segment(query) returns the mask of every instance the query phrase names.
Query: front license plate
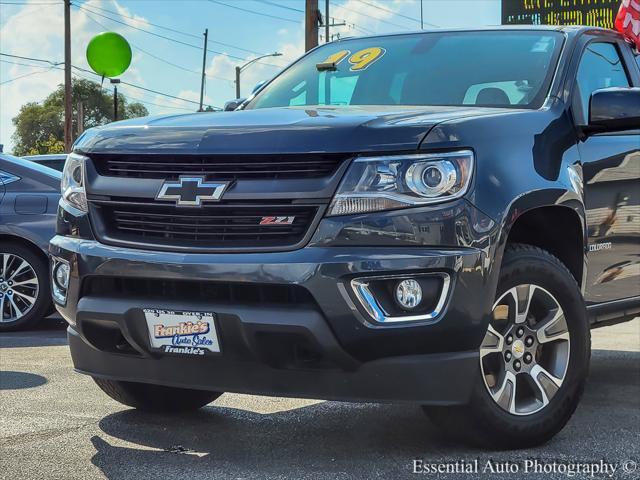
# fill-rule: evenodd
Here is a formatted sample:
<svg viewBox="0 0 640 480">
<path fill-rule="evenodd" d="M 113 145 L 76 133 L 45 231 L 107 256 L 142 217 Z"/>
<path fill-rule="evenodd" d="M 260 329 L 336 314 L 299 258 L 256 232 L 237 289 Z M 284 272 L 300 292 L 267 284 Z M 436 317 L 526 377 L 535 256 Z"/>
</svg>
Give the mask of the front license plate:
<svg viewBox="0 0 640 480">
<path fill-rule="evenodd" d="M 150 309 L 143 309 L 145 316 L 150 338 L 151 347 L 169 354 L 194 355 L 204 355 L 208 352 L 219 353 L 220 347 L 215 322 L 216 315 L 212 313 L 177 311 Z"/>
</svg>

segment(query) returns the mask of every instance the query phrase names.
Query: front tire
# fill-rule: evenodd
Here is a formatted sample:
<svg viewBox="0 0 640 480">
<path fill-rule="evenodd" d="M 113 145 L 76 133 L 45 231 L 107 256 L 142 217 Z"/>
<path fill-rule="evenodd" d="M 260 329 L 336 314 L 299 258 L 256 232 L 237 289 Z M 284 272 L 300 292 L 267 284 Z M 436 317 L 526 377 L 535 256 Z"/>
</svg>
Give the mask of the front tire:
<svg viewBox="0 0 640 480">
<path fill-rule="evenodd" d="M 426 410 L 433 422 L 451 436 L 470 444 L 485 448 L 508 449 L 532 447 L 546 442 L 563 428 L 575 410 L 583 393 L 590 361 L 590 331 L 583 298 L 574 277 L 558 259 L 546 251 L 529 245 L 515 244 L 506 247 L 492 317 L 480 350 L 480 368 L 469 405 L 462 407 L 430 407 Z"/>
<path fill-rule="evenodd" d="M 124 405 L 143 411 L 159 413 L 179 413 L 197 410 L 217 399 L 222 393 L 199 390 L 176 388 L 149 384 L 111 380 L 93 377 L 93 379 L 103 392 L 113 399 Z"/>
</svg>

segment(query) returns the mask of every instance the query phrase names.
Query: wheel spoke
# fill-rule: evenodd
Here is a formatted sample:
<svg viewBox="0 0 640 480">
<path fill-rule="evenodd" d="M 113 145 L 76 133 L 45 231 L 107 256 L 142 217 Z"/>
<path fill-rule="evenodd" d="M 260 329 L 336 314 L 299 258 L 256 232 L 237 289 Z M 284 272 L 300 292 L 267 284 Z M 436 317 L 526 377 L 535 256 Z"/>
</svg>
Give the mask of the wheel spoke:
<svg viewBox="0 0 640 480">
<path fill-rule="evenodd" d="M 516 378 L 514 374 L 508 371 L 505 371 L 500 387 L 496 391 L 491 393 L 496 403 L 497 403 L 503 408 L 511 413 L 515 413 L 516 383 Z"/>
<path fill-rule="evenodd" d="M 36 300 L 36 298 L 32 296 L 26 295 L 17 291 L 18 290 L 14 290 L 14 295 L 17 295 L 26 300 L 32 305 Z"/>
<path fill-rule="evenodd" d="M 543 406 L 546 406 L 556 393 L 562 384 L 562 379 L 556 377 L 538 364 L 535 364 L 529 373 L 535 387 L 540 393 Z"/>
<path fill-rule="evenodd" d="M 504 343 L 504 337 L 500 333 L 495 330 L 493 326 L 489 325 L 487 332 L 480 348 L 480 357 L 482 358 L 487 355 L 493 353 L 499 353 L 502 351 Z"/>
<path fill-rule="evenodd" d="M 34 277 L 29 279 L 18 282 L 13 283 L 13 288 L 21 286 L 33 285 L 35 286 L 39 285 L 36 277 Z"/>
<path fill-rule="evenodd" d="M 8 266 L 10 254 L 2 254 L 2 274 L 0 278 L 5 278 L 8 272 L 7 268 Z"/>
<path fill-rule="evenodd" d="M 6 296 L 4 294 L 1 299 L 0 297 L 0 322 L 3 322 L 4 320 L 5 301 Z"/>
<path fill-rule="evenodd" d="M 515 287 L 510 290 L 511 294 L 514 298 L 516 306 L 515 323 L 518 324 L 525 323 L 528 316 L 532 297 L 536 288 L 534 285 L 521 285 L 516 287 Z"/>
<path fill-rule="evenodd" d="M 547 343 L 560 340 L 569 340 L 569 333 L 568 328 L 564 314 L 561 308 L 558 306 L 557 310 L 552 310 L 547 317 L 539 322 L 536 326 L 536 335 L 539 343 Z"/>
<path fill-rule="evenodd" d="M 16 320 L 22 317 L 23 315 L 23 311 L 19 308 L 15 302 L 12 297 L 9 297 L 9 301 L 12 308 L 14 312 L 14 315 Z"/>
<path fill-rule="evenodd" d="M 31 268 L 29 264 L 29 263 L 24 260 L 22 260 L 20 265 L 19 265 L 17 269 L 15 269 L 11 276 L 6 280 L 11 280 L 15 278 L 24 270 L 28 268 Z"/>
</svg>

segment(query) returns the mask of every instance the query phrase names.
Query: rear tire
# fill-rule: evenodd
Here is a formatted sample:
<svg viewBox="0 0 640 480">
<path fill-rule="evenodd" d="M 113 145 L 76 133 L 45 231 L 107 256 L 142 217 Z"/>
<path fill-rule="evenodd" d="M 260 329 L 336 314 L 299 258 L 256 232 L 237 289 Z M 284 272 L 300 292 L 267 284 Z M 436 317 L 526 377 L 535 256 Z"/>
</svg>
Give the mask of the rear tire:
<svg viewBox="0 0 640 480">
<path fill-rule="evenodd" d="M 103 392 L 120 403 L 143 411 L 159 413 L 177 413 L 195 411 L 212 402 L 223 393 L 198 390 L 176 388 L 149 384 L 111 380 L 93 377 L 93 379 Z"/>
<path fill-rule="evenodd" d="M 48 315 L 52 307 L 48 264 L 46 258 L 24 245 L 16 242 L 0 243 L 0 280 L 0 295 L 0 332 L 8 331 L 23 330 L 33 325 Z M 3 272 L 5 260 L 7 260 L 7 272 Z M 21 269 L 23 260 L 28 265 Z M 13 297 L 14 304 L 10 304 L 10 297 Z"/>
<path fill-rule="evenodd" d="M 459 441 L 484 448 L 499 449 L 527 448 L 545 443 L 562 429 L 575 411 L 584 390 L 590 359 L 590 331 L 583 298 L 574 277 L 557 258 L 540 248 L 521 244 L 507 245 L 503 261 L 491 323 L 481 349 L 481 364 L 469 405 L 454 407 L 424 407 L 430 419 L 448 435 Z M 489 359 L 496 367 L 496 373 L 487 374 Z M 504 327 L 493 327 L 494 322 L 500 325 L 499 311 L 505 316 L 502 320 Z M 556 306 L 546 313 L 542 307 L 544 303 Z M 558 368 L 563 372 L 544 377 L 554 368 Z M 545 348 L 552 350 L 550 363 L 548 354 L 543 353 Z M 515 381 L 511 384 L 507 379 L 510 373 Z M 503 299 L 514 307 L 505 306 Z M 539 325 L 536 315 L 542 318 Z M 487 342 L 492 337 L 497 340 Z"/>
</svg>

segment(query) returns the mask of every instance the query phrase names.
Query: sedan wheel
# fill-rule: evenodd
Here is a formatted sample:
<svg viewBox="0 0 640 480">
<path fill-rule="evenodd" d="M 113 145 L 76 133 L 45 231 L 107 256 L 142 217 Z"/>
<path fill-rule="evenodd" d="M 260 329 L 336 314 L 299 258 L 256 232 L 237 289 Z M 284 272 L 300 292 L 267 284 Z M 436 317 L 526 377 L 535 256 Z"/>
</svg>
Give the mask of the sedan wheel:
<svg viewBox="0 0 640 480">
<path fill-rule="evenodd" d="M 28 327 L 39 321 L 50 313 L 52 304 L 51 298 L 48 263 L 44 254 L 20 243 L 7 242 L 0 244 L 0 331 L 20 330 Z"/>
<path fill-rule="evenodd" d="M 26 315 L 33 309 L 38 297 L 39 291 L 39 284 L 35 269 L 26 259 L 14 254 L 0 252 L 0 322 L 4 323 L 17 321 Z"/>
</svg>

